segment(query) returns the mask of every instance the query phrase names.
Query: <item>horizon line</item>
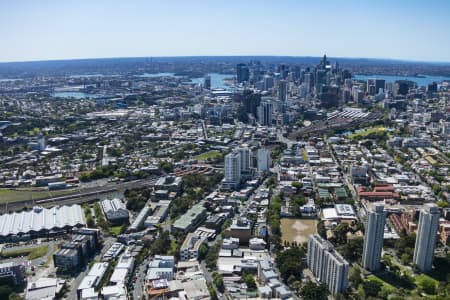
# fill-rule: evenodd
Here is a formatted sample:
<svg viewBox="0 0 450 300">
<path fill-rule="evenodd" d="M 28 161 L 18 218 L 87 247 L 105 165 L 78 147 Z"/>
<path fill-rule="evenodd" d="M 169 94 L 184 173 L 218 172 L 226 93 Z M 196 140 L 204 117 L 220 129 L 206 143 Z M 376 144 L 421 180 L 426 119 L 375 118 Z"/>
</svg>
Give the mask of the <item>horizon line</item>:
<svg viewBox="0 0 450 300">
<path fill-rule="evenodd" d="M 198 58 L 205 57 L 209 58 L 220 57 L 227 57 L 231 58 L 236 57 L 252 57 L 295 58 L 321 58 L 324 56 L 300 55 L 251 55 L 245 54 L 247 55 L 180 55 L 158 56 L 123 56 L 101 57 L 70 58 L 46 59 L 38 59 L 10 61 L 0 61 L 0 65 L 4 64 L 25 63 L 52 62 L 76 61 L 87 60 L 97 60 L 120 59 L 136 59 L 143 58 L 141 59 L 158 58 Z M 441 64 L 450 64 L 450 61 L 435 61 L 415 59 L 387 58 L 361 57 L 327 56 L 327 58 L 336 60 L 340 59 L 367 60 L 381 60 L 402 62 L 409 63 Z"/>
</svg>

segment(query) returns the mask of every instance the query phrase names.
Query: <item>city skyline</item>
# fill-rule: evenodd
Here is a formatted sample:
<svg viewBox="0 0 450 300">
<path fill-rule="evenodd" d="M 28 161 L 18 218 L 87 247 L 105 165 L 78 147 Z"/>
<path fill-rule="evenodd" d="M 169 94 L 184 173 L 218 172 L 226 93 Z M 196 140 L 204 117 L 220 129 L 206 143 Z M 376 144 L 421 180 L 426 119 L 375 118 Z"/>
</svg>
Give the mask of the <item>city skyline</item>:
<svg viewBox="0 0 450 300">
<path fill-rule="evenodd" d="M 255 1 L 240 3 L 232 1 L 211 3 L 204 1 L 185 3 L 181 1 L 171 1 L 146 3 L 109 1 L 105 2 L 67 1 L 63 3 L 54 1 L 16 1 L 12 3 L 0 0 L 0 34 L 6 47 L 0 49 L 0 62 L 72 59 L 130 57 L 213 56 L 319 56 L 325 53 L 332 57 L 395 59 L 411 61 L 450 62 L 450 42 L 441 38 L 450 24 L 446 14 L 450 4 L 443 1 L 435 1 L 424 3 L 417 1 L 397 1 L 393 3 L 379 0 L 376 4 L 351 1 L 337 4 L 330 1 L 313 3 L 286 1 L 281 4 L 268 2 L 262 4 Z"/>
</svg>

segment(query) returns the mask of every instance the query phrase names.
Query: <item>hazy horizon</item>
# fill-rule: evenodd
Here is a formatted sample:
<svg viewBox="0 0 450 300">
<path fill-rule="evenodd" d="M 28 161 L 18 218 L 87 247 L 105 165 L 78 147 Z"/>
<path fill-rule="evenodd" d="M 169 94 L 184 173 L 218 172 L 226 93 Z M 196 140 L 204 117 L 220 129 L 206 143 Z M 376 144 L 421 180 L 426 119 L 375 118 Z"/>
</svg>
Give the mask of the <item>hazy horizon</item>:
<svg viewBox="0 0 450 300">
<path fill-rule="evenodd" d="M 217 57 L 226 58 L 240 58 L 238 57 L 247 58 L 294 58 L 308 58 L 319 59 L 323 57 L 323 53 L 322 55 L 185 55 L 163 56 L 128 56 L 106 57 L 91 57 L 73 58 L 51 59 L 30 60 L 8 61 L 0 61 L 0 64 L 28 63 L 51 62 L 77 61 L 92 60 L 128 59 L 155 59 L 162 58 L 166 59 L 175 58 L 213 58 Z M 332 60 L 350 60 L 387 61 L 409 63 L 438 64 L 443 64 L 445 65 L 450 64 L 450 61 L 432 61 L 408 59 L 387 58 L 377 57 L 336 57 L 327 55 L 328 58 Z"/>
</svg>

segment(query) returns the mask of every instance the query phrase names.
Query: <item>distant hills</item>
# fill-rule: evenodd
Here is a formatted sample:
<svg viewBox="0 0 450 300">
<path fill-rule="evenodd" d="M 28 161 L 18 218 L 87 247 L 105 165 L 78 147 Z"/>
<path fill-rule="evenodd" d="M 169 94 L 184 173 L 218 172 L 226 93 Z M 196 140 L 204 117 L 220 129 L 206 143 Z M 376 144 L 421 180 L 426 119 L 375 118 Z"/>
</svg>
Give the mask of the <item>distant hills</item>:
<svg viewBox="0 0 450 300">
<path fill-rule="evenodd" d="M 248 63 L 257 61 L 266 65 L 274 65 L 282 63 L 304 67 L 312 66 L 318 63 L 322 57 L 267 56 L 207 56 L 181 57 L 151 57 L 84 59 L 17 62 L 0 63 L 0 78 L 18 78 L 40 76 L 59 76 L 79 74 L 102 74 L 109 75 L 118 74 L 122 75 L 147 72 L 151 73 L 164 72 L 217 72 L 228 73 L 233 72 L 236 63 Z M 338 62 L 341 67 L 348 69 L 354 73 L 365 74 L 406 75 L 414 76 L 420 74 L 444 76 L 450 76 L 450 63 L 437 63 L 384 59 L 356 58 L 337 58 L 329 57 L 329 61 L 333 63 Z"/>
</svg>

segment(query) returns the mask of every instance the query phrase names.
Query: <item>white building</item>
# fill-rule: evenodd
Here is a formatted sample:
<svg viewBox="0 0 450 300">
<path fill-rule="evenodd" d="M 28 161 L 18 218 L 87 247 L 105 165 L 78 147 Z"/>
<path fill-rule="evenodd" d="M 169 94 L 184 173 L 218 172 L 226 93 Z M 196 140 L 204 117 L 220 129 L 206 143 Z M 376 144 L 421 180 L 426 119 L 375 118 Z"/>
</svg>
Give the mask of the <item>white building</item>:
<svg viewBox="0 0 450 300">
<path fill-rule="evenodd" d="M 271 159 L 269 150 L 265 148 L 262 148 L 257 150 L 257 168 L 259 172 L 264 172 L 269 170 L 271 163 Z"/>
<path fill-rule="evenodd" d="M 345 291 L 348 285 L 348 276 L 349 264 L 338 252 L 334 251 L 332 244 L 316 234 L 309 236 L 308 245 L 307 262 L 309 267 L 319 281 L 327 284 L 329 291 L 333 294 Z"/>
<path fill-rule="evenodd" d="M 381 257 L 381 253 L 383 244 L 383 240 L 384 230 L 386 215 L 384 211 L 384 205 L 376 204 L 374 206 L 374 210 L 368 213 L 368 221 L 364 240 L 363 259 L 363 267 L 370 271 L 376 271 L 379 269 Z"/>
<path fill-rule="evenodd" d="M 264 250 L 266 247 L 266 243 L 263 239 L 259 238 L 251 238 L 249 241 L 249 248 L 252 250 Z"/>
<path fill-rule="evenodd" d="M 225 156 L 225 174 L 224 181 L 232 186 L 236 186 L 239 185 L 241 178 L 241 156 L 239 152 L 237 152 L 233 151 Z"/>
<path fill-rule="evenodd" d="M 88 274 L 83 279 L 77 289 L 77 294 L 80 298 L 83 293 L 83 291 L 89 289 L 98 287 L 106 272 L 109 264 L 106 262 L 102 262 L 98 263 L 94 263 Z"/>
<path fill-rule="evenodd" d="M 204 244 L 206 240 L 206 237 L 197 235 L 198 234 L 192 233 L 188 233 L 181 247 L 180 248 L 180 261 L 184 261 L 192 259 L 198 259 L 199 255 L 199 251 L 202 244 Z"/>
<path fill-rule="evenodd" d="M 439 225 L 440 212 L 436 204 L 428 203 L 425 204 L 420 213 L 419 221 L 418 225 L 417 236 L 415 244 L 413 260 L 414 264 L 423 272 L 427 272 L 431 270 L 434 253 L 436 242 L 437 233 Z"/>
</svg>

